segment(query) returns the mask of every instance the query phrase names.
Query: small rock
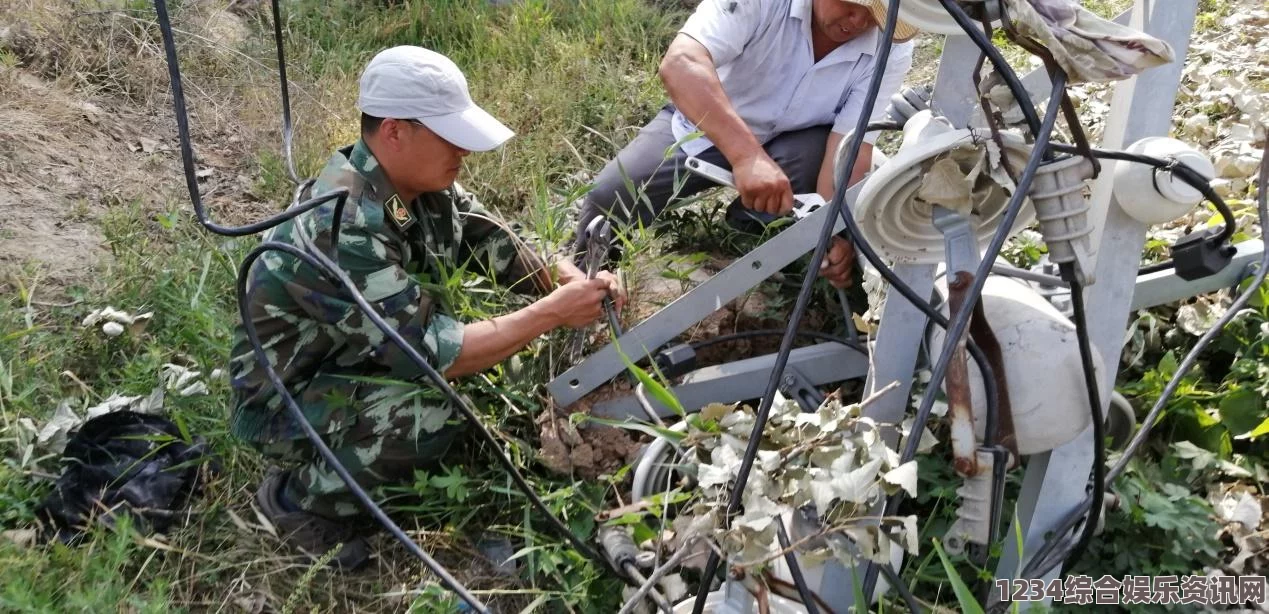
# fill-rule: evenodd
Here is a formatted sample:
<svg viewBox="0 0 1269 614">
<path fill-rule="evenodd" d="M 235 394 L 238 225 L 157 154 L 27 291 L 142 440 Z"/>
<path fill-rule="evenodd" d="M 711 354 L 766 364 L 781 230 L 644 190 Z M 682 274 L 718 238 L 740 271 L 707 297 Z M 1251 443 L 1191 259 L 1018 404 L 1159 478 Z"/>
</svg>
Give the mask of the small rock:
<svg viewBox="0 0 1269 614">
<path fill-rule="evenodd" d="M 122 334 L 125 330 L 124 326 L 116 322 L 111 321 L 102 325 L 102 330 L 107 336 L 116 337 Z"/>
<path fill-rule="evenodd" d="M 37 530 L 32 529 L 18 529 L 14 530 L 7 530 L 0 533 L 0 537 L 20 548 L 28 548 L 34 545 L 38 536 Z"/>
</svg>

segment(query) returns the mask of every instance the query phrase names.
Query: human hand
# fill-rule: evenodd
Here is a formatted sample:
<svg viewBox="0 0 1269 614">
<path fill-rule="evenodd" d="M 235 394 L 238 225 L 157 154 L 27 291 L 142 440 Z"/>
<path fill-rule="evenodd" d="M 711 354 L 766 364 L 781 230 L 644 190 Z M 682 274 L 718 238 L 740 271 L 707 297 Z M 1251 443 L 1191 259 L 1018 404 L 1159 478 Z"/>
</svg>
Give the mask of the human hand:
<svg viewBox="0 0 1269 614">
<path fill-rule="evenodd" d="M 614 300 L 614 308 L 617 313 L 620 313 L 626 302 L 627 296 L 625 289 L 620 283 L 616 275 L 608 271 L 601 271 L 597 273 L 596 279 L 605 281 L 608 285 L 608 290 L 609 296 Z"/>
<path fill-rule="evenodd" d="M 851 274 L 855 258 L 855 254 L 853 246 L 850 242 L 838 236 L 834 236 L 822 262 L 820 268 L 819 275 L 828 280 L 830 284 L 837 288 L 845 288 L 851 286 Z"/>
<path fill-rule="evenodd" d="M 544 305 L 556 320 L 558 326 L 566 326 L 576 329 L 585 328 L 598 319 L 603 313 L 602 305 L 603 299 L 609 296 L 610 287 L 608 279 L 598 278 L 588 280 L 583 278 L 562 285 L 557 288 L 543 300 Z"/>
<path fill-rule="evenodd" d="M 793 196 L 790 181 L 777 164 L 764 151 L 759 150 L 757 154 L 733 164 L 733 177 L 743 205 L 749 209 L 774 215 L 784 215 L 789 213 L 793 206 Z"/>
<path fill-rule="evenodd" d="M 567 258 L 562 258 L 554 263 L 554 268 L 557 280 L 557 284 L 561 286 L 574 281 L 585 280 L 586 276 L 572 261 Z"/>
</svg>

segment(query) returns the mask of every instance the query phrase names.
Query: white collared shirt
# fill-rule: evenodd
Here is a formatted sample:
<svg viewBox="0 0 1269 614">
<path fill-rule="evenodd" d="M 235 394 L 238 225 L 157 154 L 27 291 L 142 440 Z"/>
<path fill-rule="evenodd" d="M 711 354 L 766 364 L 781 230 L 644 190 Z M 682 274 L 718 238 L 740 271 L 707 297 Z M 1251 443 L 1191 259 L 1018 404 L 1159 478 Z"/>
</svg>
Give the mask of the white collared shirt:
<svg viewBox="0 0 1269 614">
<path fill-rule="evenodd" d="M 811 35 L 811 0 L 703 0 L 680 31 L 702 44 L 710 52 L 724 90 L 734 108 L 762 144 L 779 134 L 823 124 L 833 124 L 833 132 L 845 135 L 855 128 L 876 64 L 876 53 L 881 31 L 876 27 L 836 48 L 817 63 L 814 59 Z M 912 63 L 913 41 L 893 45 L 870 121 L 883 118 L 891 96 L 898 92 Z M 677 110 L 671 123 L 675 139 L 681 140 L 698 128 Z M 681 148 L 690 155 L 697 155 L 714 145 L 703 137 L 685 142 Z M 866 134 L 866 142 L 875 142 L 877 133 Z"/>
</svg>

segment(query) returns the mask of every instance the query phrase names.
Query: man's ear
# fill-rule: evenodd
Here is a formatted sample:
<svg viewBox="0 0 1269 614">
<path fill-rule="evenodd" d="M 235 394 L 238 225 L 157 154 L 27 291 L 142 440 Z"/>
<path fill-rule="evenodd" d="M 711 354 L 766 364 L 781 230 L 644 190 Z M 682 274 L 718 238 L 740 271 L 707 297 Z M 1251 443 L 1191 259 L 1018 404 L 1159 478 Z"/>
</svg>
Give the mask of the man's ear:
<svg viewBox="0 0 1269 614">
<path fill-rule="evenodd" d="M 379 136 L 382 143 L 395 150 L 400 148 L 402 133 L 401 135 L 402 122 L 398 120 L 389 118 L 385 118 L 380 125 Z"/>
</svg>

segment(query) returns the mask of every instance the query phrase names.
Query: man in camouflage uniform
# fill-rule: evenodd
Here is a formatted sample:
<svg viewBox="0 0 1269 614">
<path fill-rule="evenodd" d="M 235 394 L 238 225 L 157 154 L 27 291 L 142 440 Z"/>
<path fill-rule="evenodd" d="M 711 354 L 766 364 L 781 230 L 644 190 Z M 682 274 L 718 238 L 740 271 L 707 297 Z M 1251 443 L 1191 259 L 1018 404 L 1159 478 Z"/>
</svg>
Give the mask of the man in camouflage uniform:
<svg viewBox="0 0 1269 614">
<path fill-rule="evenodd" d="M 613 276 L 605 272 L 590 281 L 567 260 L 555 264 L 556 281 L 510 227 L 496 219 L 454 181 L 466 154 L 500 147 L 513 133 L 470 100 L 464 75 L 447 57 L 419 47 L 395 47 L 373 58 L 361 78 L 362 139 L 334 153 L 304 199 L 342 188 L 349 191 L 339 224 L 336 261 L 363 295 L 396 331 L 448 379 L 474 374 L 498 363 L 558 326 L 585 327 L 600 316 L 606 295 L 624 301 Z M 367 318 L 347 292 L 292 256 L 275 250 L 262 256 L 250 270 L 251 318 L 272 366 L 309 421 L 363 488 L 410 480 L 416 469 L 436 466 L 462 424 L 455 408 L 425 379 L 417 384 L 388 384 L 384 380 L 407 381 L 424 377 L 417 365 Z M 353 569 L 368 560 L 367 542 L 351 528 L 363 511 L 345 484 L 323 460 L 287 411 L 239 325 L 231 365 L 235 404 L 230 417 L 231 432 L 290 470 L 269 474 L 257 493 L 257 502 L 286 540 L 315 559 L 339 546 L 333 565 Z M 427 288 L 460 267 L 469 267 L 514 290 L 546 295 L 524 309 L 483 322 L 460 323 Z M 334 201 L 271 230 L 268 239 L 330 254 Z"/>
</svg>

